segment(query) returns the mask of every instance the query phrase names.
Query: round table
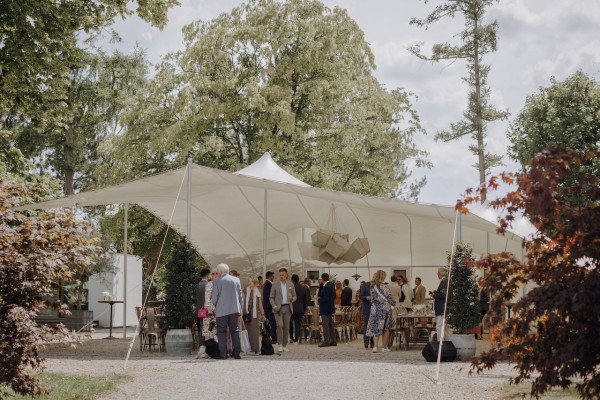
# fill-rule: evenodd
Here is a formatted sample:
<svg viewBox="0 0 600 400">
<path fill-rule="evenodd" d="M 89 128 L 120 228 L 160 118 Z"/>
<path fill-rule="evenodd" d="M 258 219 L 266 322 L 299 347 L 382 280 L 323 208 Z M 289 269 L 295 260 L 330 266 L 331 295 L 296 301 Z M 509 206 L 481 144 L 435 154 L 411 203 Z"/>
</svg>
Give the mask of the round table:
<svg viewBox="0 0 600 400">
<path fill-rule="evenodd" d="M 116 338 L 112 336 L 112 329 L 113 309 L 113 305 L 119 303 L 123 303 L 123 301 L 115 300 L 101 300 L 97 302 L 99 303 L 103 303 L 111 305 L 110 306 L 110 325 L 109 336 L 103 339 L 116 339 Z"/>
</svg>

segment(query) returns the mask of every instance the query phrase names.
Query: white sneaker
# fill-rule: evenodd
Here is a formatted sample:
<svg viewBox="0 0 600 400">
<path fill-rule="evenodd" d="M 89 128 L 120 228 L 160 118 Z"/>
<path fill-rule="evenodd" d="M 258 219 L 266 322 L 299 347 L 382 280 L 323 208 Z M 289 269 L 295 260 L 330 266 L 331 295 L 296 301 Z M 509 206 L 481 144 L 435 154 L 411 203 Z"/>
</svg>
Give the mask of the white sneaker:
<svg viewBox="0 0 600 400">
<path fill-rule="evenodd" d="M 377 353 L 377 347 L 373 347 L 372 349 L 372 353 Z"/>
<path fill-rule="evenodd" d="M 284 348 L 283 346 L 283 351 L 285 352 L 289 352 L 289 350 L 286 345 Z"/>
<path fill-rule="evenodd" d="M 204 345 L 202 345 L 202 347 L 201 345 L 197 354 L 197 357 L 195 358 L 202 358 L 202 355 L 205 354 L 206 349 Z"/>
<path fill-rule="evenodd" d="M 383 348 L 381 351 L 383 353 L 392 351 L 388 348 Z"/>
<path fill-rule="evenodd" d="M 278 351 L 279 353 L 283 352 L 283 346 L 281 345 L 278 346 Z"/>
<path fill-rule="evenodd" d="M 294 345 L 298 345 L 300 343 L 298 341 L 294 341 L 293 343 Z"/>
</svg>

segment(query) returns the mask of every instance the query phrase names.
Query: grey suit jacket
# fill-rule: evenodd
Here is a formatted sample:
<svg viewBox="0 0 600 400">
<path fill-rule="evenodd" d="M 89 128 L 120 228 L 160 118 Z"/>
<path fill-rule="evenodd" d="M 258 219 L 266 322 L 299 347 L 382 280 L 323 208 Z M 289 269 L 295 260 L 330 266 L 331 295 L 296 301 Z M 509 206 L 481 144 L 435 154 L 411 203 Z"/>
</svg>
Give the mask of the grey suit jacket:
<svg viewBox="0 0 600 400">
<path fill-rule="evenodd" d="M 273 281 L 270 296 L 270 302 L 273 308 L 273 312 L 276 313 L 280 310 L 283 299 L 284 294 L 287 298 L 287 293 L 292 293 L 292 299 L 289 303 L 291 311 L 293 312 L 293 301 L 297 301 L 296 292 L 294 286 L 292 282 L 288 280 L 286 283 L 287 290 L 286 293 L 282 293 L 282 288 L 281 281 Z M 275 311 L 275 307 L 277 307 L 277 311 Z"/>
<path fill-rule="evenodd" d="M 196 308 L 197 310 L 203 307 L 204 307 L 205 299 L 205 289 L 208 282 L 207 280 L 203 279 L 197 284 L 195 289 L 196 301 Z"/>
<path fill-rule="evenodd" d="M 228 274 L 223 274 L 219 279 L 213 282 L 213 289 L 211 298 L 212 302 L 215 307 L 215 316 L 218 317 L 234 314 L 242 314 L 242 289 L 239 279 Z"/>
</svg>

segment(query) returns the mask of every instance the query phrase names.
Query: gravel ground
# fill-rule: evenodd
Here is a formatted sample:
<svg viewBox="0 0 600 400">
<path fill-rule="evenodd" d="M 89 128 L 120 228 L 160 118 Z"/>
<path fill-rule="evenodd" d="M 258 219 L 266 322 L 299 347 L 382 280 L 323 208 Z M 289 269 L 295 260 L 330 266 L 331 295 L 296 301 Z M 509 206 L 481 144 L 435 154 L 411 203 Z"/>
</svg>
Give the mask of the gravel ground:
<svg viewBox="0 0 600 400">
<path fill-rule="evenodd" d="M 337 347 L 319 348 L 314 344 L 289 345 L 290 351 L 280 356 L 247 356 L 240 360 L 225 360 L 197 359 L 193 356 L 173 357 L 165 353 L 140 352 L 136 341 L 125 372 L 125 357 L 131 340 L 125 339 L 105 340 L 93 338 L 74 348 L 55 344 L 45 351 L 47 370 L 74 374 L 105 375 L 124 372 L 132 377 L 131 381 L 120 384 L 114 392 L 105 395 L 102 399 L 189 399 L 199 396 L 212 399 L 320 399 L 370 399 L 391 398 L 412 399 L 497 399 L 502 397 L 502 387 L 511 375 L 511 366 L 503 363 L 490 373 L 469 376 L 469 363 L 457 362 L 440 364 L 440 384 L 433 384 L 436 370 L 436 363 L 426 363 L 420 353 L 421 345 L 413 345 L 410 350 L 374 354 L 364 348 L 360 339 L 350 343 L 340 343 Z M 478 352 L 486 348 L 487 342 L 478 340 Z M 97 332 L 94 337 L 102 337 Z"/>
</svg>

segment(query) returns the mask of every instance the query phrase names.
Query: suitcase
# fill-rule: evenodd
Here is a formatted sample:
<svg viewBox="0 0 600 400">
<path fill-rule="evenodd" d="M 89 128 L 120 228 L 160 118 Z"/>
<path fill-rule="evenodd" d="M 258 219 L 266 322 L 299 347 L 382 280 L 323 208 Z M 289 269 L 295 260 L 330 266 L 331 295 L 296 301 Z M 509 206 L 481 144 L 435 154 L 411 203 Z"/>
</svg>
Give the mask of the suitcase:
<svg viewBox="0 0 600 400">
<path fill-rule="evenodd" d="M 428 342 L 422 351 L 423 356 L 427 362 L 437 362 L 438 351 L 439 347 L 439 341 L 432 341 Z M 442 343 L 442 347 L 441 362 L 450 362 L 455 360 L 457 356 L 457 352 L 455 347 L 451 341 L 445 341 Z"/>
</svg>

